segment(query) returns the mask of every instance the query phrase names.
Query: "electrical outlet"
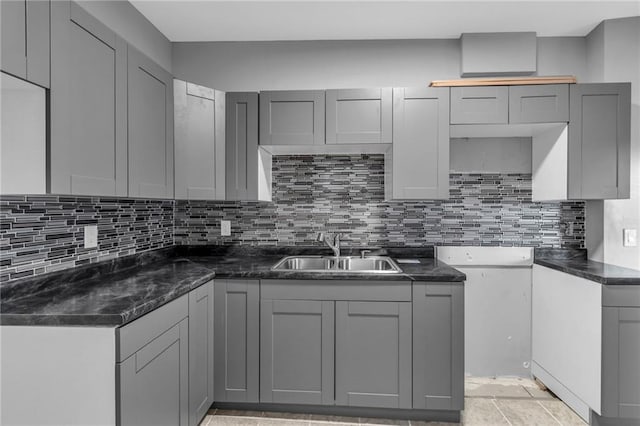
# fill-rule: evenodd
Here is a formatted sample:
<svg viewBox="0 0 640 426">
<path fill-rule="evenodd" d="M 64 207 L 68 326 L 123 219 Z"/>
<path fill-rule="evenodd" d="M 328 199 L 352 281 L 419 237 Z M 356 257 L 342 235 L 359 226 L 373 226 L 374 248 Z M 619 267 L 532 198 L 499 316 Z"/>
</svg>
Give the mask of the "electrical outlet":
<svg viewBox="0 0 640 426">
<path fill-rule="evenodd" d="M 636 247 L 637 245 L 637 230 L 635 229 L 623 229 L 623 246 L 626 247 Z"/>
<path fill-rule="evenodd" d="M 221 220 L 220 222 L 221 232 L 221 236 L 230 236 L 231 234 L 231 222 L 228 220 Z"/>
<path fill-rule="evenodd" d="M 572 222 L 568 222 L 565 229 L 565 235 L 568 236 L 574 236 L 574 223 Z"/>
<path fill-rule="evenodd" d="M 84 248 L 96 248 L 98 244 L 98 227 L 95 225 L 89 225 L 84 227 Z"/>
</svg>

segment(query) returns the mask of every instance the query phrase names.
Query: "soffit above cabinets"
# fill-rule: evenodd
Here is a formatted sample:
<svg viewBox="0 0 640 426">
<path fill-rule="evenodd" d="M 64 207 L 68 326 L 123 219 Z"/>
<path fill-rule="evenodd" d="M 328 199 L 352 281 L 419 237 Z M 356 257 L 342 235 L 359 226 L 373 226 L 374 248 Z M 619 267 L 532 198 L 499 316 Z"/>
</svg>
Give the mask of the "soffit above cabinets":
<svg viewBox="0 0 640 426">
<path fill-rule="evenodd" d="M 539 37 L 558 36 L 586 36 L 601 20 L 640 15 L 640 1 L 556 1 L 552 2 L 527 0 L 503 1 L 400 1 L 373 1 L 369 0 L 335 1 L 301 0 L 275 1 L 268 0 L 252 1 L 131 0 L 132 4 L 172 42 L 205 41 L 266 41 L 289 40 L 335 40 L 457 38 L 465 32 L 499 32 L 534 31 Z"/>
</svg>

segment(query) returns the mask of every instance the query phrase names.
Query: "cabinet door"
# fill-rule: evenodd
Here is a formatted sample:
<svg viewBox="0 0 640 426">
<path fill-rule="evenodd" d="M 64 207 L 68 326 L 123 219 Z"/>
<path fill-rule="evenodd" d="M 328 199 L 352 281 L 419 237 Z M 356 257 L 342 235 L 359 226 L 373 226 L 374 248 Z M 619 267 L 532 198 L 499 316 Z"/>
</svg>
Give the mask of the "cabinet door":
<svg viewBox="0 0 640 426">
<path fill-rule="evenodd" d="M 32 82 L 42 86 L 46 88 L 50 87 L 50 0 L 27 0 L 26 5 L 26 33 L 27 79 Z"/>
<path fill-rule="evenodd" d="M 569 122 L 569 84 L 557 84 L 555 85 L 535 85 L 509 86 L 509 123 L 536 123 Z"/>
<path fill-rule="evenodd" d="M 50 192 L 58 194 L 127 196 L 127 154 L 126 101 L 127 91 L 126 58 L 127 46 L 123 40 L 76 4 L 68 1 L 55 1 L 51 3 L 52 43 L 51 73 L 51 107 Z"/>
<path fill-rule="evenodd" d="M 283 300 L 262 300 L 261 311 L 260 403 L 333 404 L 334 372 L 334 301 Z"/>
<path fill-rule="evenodd" d="M 570 110 L 568 150 L 568 189 L 569 199 L 606 199 L 629 198 L 630 192 L 630 132 L 631 106 L 630 83 L 604 83 L 600 84 L 578 84 L 570 86 Z"/>
<path fill-rule="evenodd" d="M 392 88 L 387 88 L 375 89 L 326 90 L 326 144 L 347 143 L 392 143 Z"/>
<path fill-rule="evenodd" d="M 119 382 L 119 391 L 117 409 L 118 425 L 146 425 L 155 426 L 164 425 L 171 426 L 188 424 L 188 397 L 189 393 L 188 362 L 188 319 L 184 319 L 137 351 L 132 355 L 117 365 L 117 378 Z"/>
<path fill-rule="evenodd" d="M 26 79 L 26 70 L 27 66 L 26 61 L 26 0 L 4 0 L 0 2 L 0 14 L 1 52 L 2 52 L 0 65 L 2 70 L 15 76 Z"/>
<path fill-rule="evenodd" d="M 411 302 L 357 302 L 337 301 L 336 306 L 336 330 L 335 373 L 336 405 L 348 406 L 399 408 L 411 408 L 411 385 L 412 381 L 411 360 Z"/>
<path fill-rule="evenodd" d="M 215 358 L 215 400 L 221 402 L 258 402 L 259 382 L 259 282 L 251 280 L 216 280 L 214 284 L 215 312 L 214 348 Z"/>
<path fill-rule="evenodd" d="M 260 145 L 309 145 L 325 143 L 325 91 L 267 91 L 260 93 Z"/>
<path fill-rule="evenodd" d="M 175 198 L 180 199 L 202 199 L 207 200 L 224 199 L 225 182 L 224 177 L 225 148 L 224 131 L 224 93 L 215 90 L 174 79 L 175 173 Z"/>
<path fill-rule="evenodd" d="M 464 408 L 464 289 L 463 284 L 433 283 L 415 282 L 413 286 L 413 409 L 429 409 L 460 410 Z"/>
<path fill-rule="evenodd" d="M 257 184 L 258 177 L 258 93 L 226 93 L 226 200 L 256 200 L 258 196 Z M 248 168 L 249 164 L 257 166 Z"/>
<path fill-rule="evenodd" d="M 133 197 L 160 198 L 173 198 L 174 176 L 173 117 L 173 91 L 171 75 L 155 63 L 129 45 L 128 52 L 128 101 L 129 189 L 128 196 Z"/>
<path fill-rule="evenodd" d="M 640 357 L 640 307 L 603 307 L 602 312 L 602 349 L 602 416 L 640 419 L 640 368 L 638 368 Z"/>
<path fill-rule="evenodd" d="M 393 145 L 391 182 L 392 188 L 391 199 L 449 199 L 449 88 L 396 88 L 394 92 L 393 123 Z"/>
<path fill-rule="evenodd" d="M 508 123 L 508 87 L 504 86 L 492 86 L 490 87 L 453 87 L 450 89 L 451 101 L 451 111 L 450 124 L 504 124 Z"/>
<path fill-rule="evenodd" d="M 214 401 L 214 305 L 213 282 L 209 282 L 197 288 L 189 293 L 189 426 L 197 426 L 204 417 Z"/>
</svg>

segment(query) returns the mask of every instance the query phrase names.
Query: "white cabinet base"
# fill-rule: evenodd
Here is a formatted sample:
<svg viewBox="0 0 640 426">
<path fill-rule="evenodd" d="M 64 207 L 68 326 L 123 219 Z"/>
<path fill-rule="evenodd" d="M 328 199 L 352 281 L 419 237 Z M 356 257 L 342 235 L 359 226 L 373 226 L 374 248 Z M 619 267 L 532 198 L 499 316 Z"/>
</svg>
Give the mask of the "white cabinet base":
<svg viewBox="0 0 640 426">
<path fill-rule="evenodd" d="M 540 381 L 582 418 L 587 422 L 589 421 L 589 414 L 590 410 L 589 406 L 570 390 L 543 368 L 534 361 L 531 364 L 531 374 Z"/>
</svg>

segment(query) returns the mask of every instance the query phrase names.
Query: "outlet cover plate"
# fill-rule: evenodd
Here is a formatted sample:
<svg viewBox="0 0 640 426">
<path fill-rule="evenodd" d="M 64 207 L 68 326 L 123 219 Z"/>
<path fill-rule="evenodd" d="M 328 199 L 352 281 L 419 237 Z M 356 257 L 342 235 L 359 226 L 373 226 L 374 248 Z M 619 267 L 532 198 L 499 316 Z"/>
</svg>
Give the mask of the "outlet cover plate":
<svg viewBox="0 0 640 426">
<path fill-rule="evenodd" d="M 623 229 L 623 246 L 626 247 L 636 247 L 637 245 L 637 230 L 635 229 Z"/>
<path fill-rule="evenodd" d="M 84 227 L 84 248 L 96 248 L 98 244 L 98 229 L 97 225 L 89 225 Z"/>
<path fill-rule="evenodd" d="M 221 232 L 221 236 L 231 236 L 231 222 L 228 220 L 221 220 L 220 222 Z"/>
</svg>

